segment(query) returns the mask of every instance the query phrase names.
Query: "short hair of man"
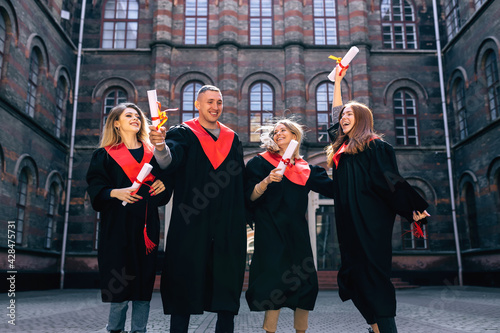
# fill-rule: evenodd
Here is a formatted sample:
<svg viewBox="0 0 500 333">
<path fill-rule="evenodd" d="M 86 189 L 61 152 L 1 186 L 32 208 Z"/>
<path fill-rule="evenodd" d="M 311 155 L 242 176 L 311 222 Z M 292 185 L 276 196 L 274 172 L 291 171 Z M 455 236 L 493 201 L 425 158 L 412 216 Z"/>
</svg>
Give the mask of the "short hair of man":
<svg viewBox="0 0 500 333">
<path fill-rule="evenodd" d="M 199 96 L 207 91 L 215 91 L 221 93 L 220 89 L 215 86 L 211 85 L 204 85 L 198 90 L 197 97 L 198 95 L 197 100 Z"/>
</svg>

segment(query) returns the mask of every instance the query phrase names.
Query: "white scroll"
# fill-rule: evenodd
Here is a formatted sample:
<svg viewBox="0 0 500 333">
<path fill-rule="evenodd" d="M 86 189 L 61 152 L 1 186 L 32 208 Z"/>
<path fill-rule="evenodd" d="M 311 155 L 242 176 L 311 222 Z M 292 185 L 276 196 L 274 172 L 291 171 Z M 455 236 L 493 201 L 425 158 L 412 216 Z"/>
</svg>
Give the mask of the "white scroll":
<svg viewBox="0 0 500 333">
<path fill-rule="evenodd" d="M 147 163 L 145 163 L 142 168 L 137 177 L 137 180 L 133 183 L 132 187 L 131 187 L 134 191 L 138 189 L 143 181 L 150 173 L 153 168 L 153 167 L 151 164 Z M 126 207 L 127 203 L 126 201 L 122 201 L 122 205 Z"/>
<path fill-rule="evenodd" d="M 352 46 L 346 54 L 341 60 L 340 63 L 342 66 L 337 65 L 333 70 L 328 76 L 328 79 L 333 82 L 335 82 L 336 70 L 336 69 L 348 66 L 355 56 L 359 53 L 359 49 L 355 46 Z"/>
<path fill-rule="evenodd" d="M 292 139 L 289 144 L 282 157 L 282 159 L 279 164 L 277 168 L 281 169 L 276 172 L 282 175 L 284 174 L 286 167 L 284 160 L 285 161 L 290 161 L 291 157 L 292 157 L 295 150 L 298 145 L 297 141 Z"/>
<path fill-rule="evenodd" d="M 157 96 L 156 90 L 148 90 L 147 92 L 149 105 L 151 117 L 153 119 L 152 122 L 153 126 L 157 127 L 160 122 L 159 115 L 158 111 Z"/>
</svg>

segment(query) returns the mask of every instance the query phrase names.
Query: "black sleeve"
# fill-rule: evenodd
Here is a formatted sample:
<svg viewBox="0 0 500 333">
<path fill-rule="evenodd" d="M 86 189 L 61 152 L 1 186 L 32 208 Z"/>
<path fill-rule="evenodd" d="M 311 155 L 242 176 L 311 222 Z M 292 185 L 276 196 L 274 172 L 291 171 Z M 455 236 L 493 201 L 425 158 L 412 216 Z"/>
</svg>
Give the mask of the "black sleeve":
<svg viewBox="0 0 500 333">
<path fill-rule="evenodd" d="M 309 189 L 330 198 L 333 198 L 333 181 L 328 175 L 326 171 L 323 167 L 310 165 L 311 173 L 307 183 Z"/>
<path fill-rule="evenodd" d="M 186 131 L 189 131 L 185 126 L 181 125 L 176 126 L 172 127 L 167 131 L 165 141 L 170 151 L 172 157 L 172 161 L 166 170 L 169 174 L 173 173 L 180 167 L 185 164 L 185 157 L 188 152 L 190 144 L 189 133 Z"/>
<path fill-rule="evenodd" d="M 153 196 L 154 200 L 156 206 L 164 206 L 170 201 L 173 190 L 172 180 L 171 182 L 172 177 L 168 175 L 166 170 L 161 169 L 155 157 L 153 157 L 150 162 L 153 167 L 152 172 L 156 179 L 161 180 L 165 186 L 165 190 L 157 196 Z"/>
<path fill-rule="evenodd" d="M 262 158 L 258 156 L 255 156 L 248 162 L 245 169 L 246 171 L 245 196 L 245 200 L 252 206 L 257 203 L 265 196 L 266 192 L 260 197 L 256 200 L 252 202 L 250 198 L 255 186 L 268 176 L 269 173 L 267 173 L 264 166 L 262 162 Z"/>
<path fill-rule="evenodd" d="M 339 123 L 337 121 L 337 123 L 330 127 L 327 131 L 330 138 L 331 142 L 335 142 L 337 138 L 338 134 L 339 127 Z"/>
<path fill-rule="evenodd" d="M 99 148 L 93 153 L 86 177 L 88 185 L 87 191 L 90 197 L 93 209 L 97 211 L 101 211 L 105 210 L 111 199 L 109 196 L 110 191 L 114 188 L 113 183 L 108 173 L 108 169 L 105 164 L 107 158 L 110 158 L 104 148 Z"/>
<path fill-rule="evenodd" d="M 372 164 L 370 168 L 371 177 L 374 182 L 377 193 L 382 196 L 387 204 L 392 208 L 394 212 L 403 217 L 411 223 L 413 220 L 413 211 L 423 212 L 428 207 L 428 203 L 422 198 L 400 174 L 398 170 L 395 154 L 393 148 L 388 144 L 380 140 L 373 140 L 378 141 L 374 145 L 370 144 L 371 153 L 373 154 Z"/>
</svg>

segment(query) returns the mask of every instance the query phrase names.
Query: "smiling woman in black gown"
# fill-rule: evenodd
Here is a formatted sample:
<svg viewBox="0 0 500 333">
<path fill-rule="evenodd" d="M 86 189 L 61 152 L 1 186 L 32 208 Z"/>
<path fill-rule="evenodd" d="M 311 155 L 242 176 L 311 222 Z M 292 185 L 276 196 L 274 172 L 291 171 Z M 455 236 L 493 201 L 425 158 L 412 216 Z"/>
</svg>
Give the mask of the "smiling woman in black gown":
<svg viewBox="0 0 500 333">
<path fill-rule="evenodd" d="M 302 136 L 301 125 L 289 120 L 283 120 L 272 126 L 271 133 L 262 134 L 266 152 L 260 154 L 251 159 L 246 166 L 248 180 L 246 186 L 246 195 L 253 213 L 255 228 L 254 252 L 250 268 L 249 287 L 246 293 L 246 298 L 251 311 L 266 311 L 263 328 L 268 332 L 276 332 L 279 310 L 286 306 L 294 311 L 294 326 L 297 332 L 305 332 L 308 324 L 308 311 L 313 311 L 318 291 L 318 281 L 311 246 L 308 225 L 305 215 L 308 203 L 308 194 L 311 190 L 330 197 L 333 195 L 332 181 L 322 167 L 310 165 L 299 156 L 300 143 Z M 283 176 L 277 173 L 277 167 L 292 138 L 296 140 L 299 144 Z"/>
</svg>

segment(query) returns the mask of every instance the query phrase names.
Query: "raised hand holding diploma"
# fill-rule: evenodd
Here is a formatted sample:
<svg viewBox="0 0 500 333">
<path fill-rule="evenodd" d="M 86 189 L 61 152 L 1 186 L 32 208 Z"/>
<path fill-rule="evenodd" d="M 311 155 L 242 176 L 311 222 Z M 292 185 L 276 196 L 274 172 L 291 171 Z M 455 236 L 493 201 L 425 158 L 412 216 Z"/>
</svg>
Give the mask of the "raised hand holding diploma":
<svg viewBox="0 0 500 333">
<path fill-rule="evenodd" d="M 289 144 L 282 157 L 282 159 L 278 165 L 277 169 L 281 169 L 276 172 L 282 175 L 284 174 L 286 168 L 290 162 L 293 154 L 298 144 L 298 142 L 297 141 L 292 139 Z"/>
<path fill-rule="evenodd" d="M 150 111 L 152 119 L 152 123 L 155 129 L 155 130 L 159 132 L 161 127 L 168 119 L 166 112 L 179 110 L 177 109 L 168 109 L 164 111 L 161 111 L 161 104 L 157 100 L 157 95 L 156 90 L 148 90 L 147 92 Z M 156 145 L 162 144 L 162 142 L 155 142 Z"/>
<path fill-rule="evenodd" d="M 350 49 L 343 58 L 333 57 L 335 56 L 329 56 L 329 59 L 330 58 L 337 61 L 337 65 L 333 70 L 328 76 L 328 79 L 333 82 L 335 82 L 336 71 L 338 67 L 340 71 L 339 74 L 340 76 L 343 70 L 348 68 L 350 63 L 353 59 L 359 52 L 359 49 L 355 46 L 354 46 L 350 48 Z"/>
<path fill-rule="evenodd" d="M 131 194 L 135 194 L 140 187 L 143 181 L 149 174 L 153 168 L 152 164 L 146 163 L 145 163 L 142 168 L 139 174 L 131 187 L 131 189 L 135 191 Z M 127 201 L 122 201 L 122 205 L 125 206 L 127 205 Z"/>
</svg>

